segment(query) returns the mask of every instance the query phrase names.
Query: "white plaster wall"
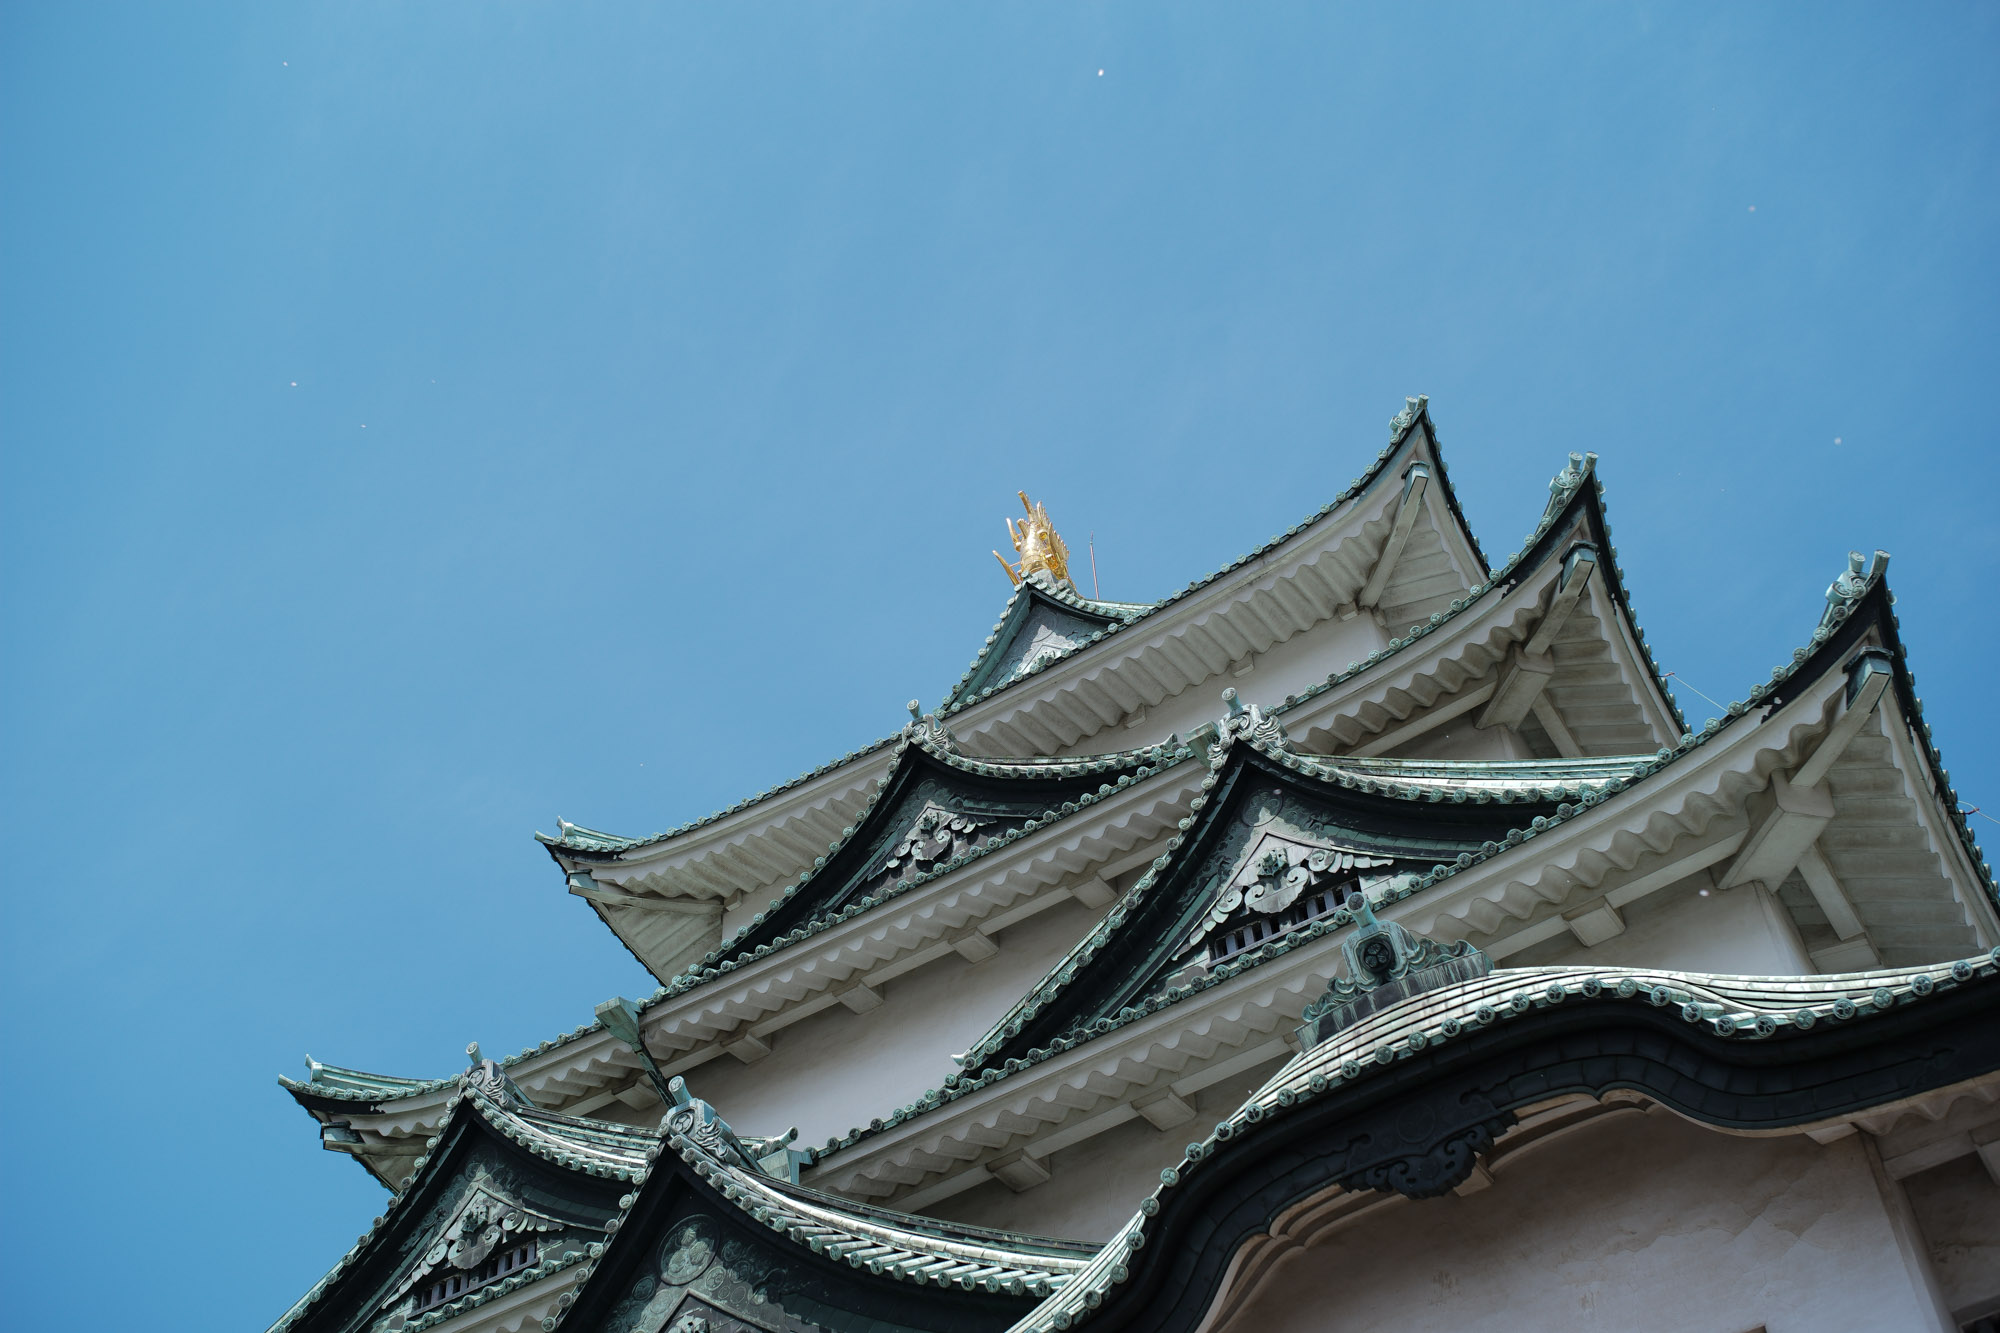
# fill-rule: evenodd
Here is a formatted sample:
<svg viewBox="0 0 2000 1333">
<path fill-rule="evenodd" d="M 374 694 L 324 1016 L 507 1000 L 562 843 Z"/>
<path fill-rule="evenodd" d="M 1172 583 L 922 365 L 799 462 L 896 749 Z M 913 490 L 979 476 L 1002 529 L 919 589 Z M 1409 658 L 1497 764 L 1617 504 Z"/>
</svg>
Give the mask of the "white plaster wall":
<svg viewBox="0 0 2000 1333">
<path fill-rule="evenodd" d="M 1627 927 L 1623 933 L 1587 949 L 1566 928 L 1561 935 L 1495 961 L 1502 967 L 1566 964 L 1633 967 L 1749 975 L 1811 975 L 1815 971 L 1782 907 L 1763 890 L 1752 885 L 1725 891 L 1715 889 L 1705 871 L 1619 909 Z"/>
<path fill-rule="evenodd" d="M 1037 1234 L 1104 1242 L 1132 1219 L 1145 1196 L 1159 1183 L 1160 1169 L 1178 1164 L 1188 1143 L 1204 1138 L 1215 1124 L 1236 1110 L 1270 1075 L 1281 1061 L 1276 1061 L 1183 1098 L 1197 1111 L 1194 1120 L 1163 1132 L 1142 1118 L 1135 1118 L 1045 1159 L 1052 1179 L 1018 1194 L 993 1180 L 940 1202 L 925 1212 L 940 1219 Z"/>
<path fill-rule="evenodd" d="M 2000 1310 L 2000 1189 L 1975 1155 L 1968 1154 L 1902 1181 L 1931 1259 L 1945 1302 L 1960 1323 Z"/>
<path fill-rule="evenodd" d="M 1363 614 L 1352 620 L 1328 619 L 1253 657 L 1251 670 L 1239 679 L 1226 670 L 1146 709 L 1143 719 L 1135 725 L 1110 727 L 1063 750 L 1062 754 L 1096 754 L 1160 742 L 1171 733 L 1185 735 L 1204 723 L 1217 720 L 1227 711 L 1221 697 L 1225 688 L 1235 687 L 1244 702 L 1273 707 L 1287 696 L 1324 682 L 1328 677 L 1387 644 L 1388 634 Z"/>
<path fill-rule="evenodd" d="M 958 1070 L 950 1056 L 964 1051 L 1057 963 L 1099 915 L 1067 899 L 995 937 L 1001 948 L 997 955 L 974 965 L 952 954 L 885 985 L 883 1005 L 860 1015 L 836 1004 L 772 1035 L 772 1053 L 748 1066 L 725 1054 L 685 1074 L 690 1091 L 713 1104 L 739 1133 L 774 1134 L 796 1124 L 803 1145 L 817 1145 L 908 1104 Z M 645 1124 L 657 1121 L 657 1107 L 638 1116 Z"/>
<path fill-rule="evenodd" d="M 1456 1333 L 1584 1329 L 1702 1333 L 1871 1333 L 1938 1328 L 1934 1307 L 1907 1267 L 1860 1142 L 1854 1137 L 1823 1147 L 1803 1138 L 1751 1139 L 1721 1135 L 1659 1110 L 1611 1115 L 1499 1167 L 1494 1187 L 1468 1196 L 1392 1204 L 1287 1257 L 1227 1326 L 1228 1333 L 1367 1333 L 1372 1330 L 1451 1330 Z"/>
</svg>

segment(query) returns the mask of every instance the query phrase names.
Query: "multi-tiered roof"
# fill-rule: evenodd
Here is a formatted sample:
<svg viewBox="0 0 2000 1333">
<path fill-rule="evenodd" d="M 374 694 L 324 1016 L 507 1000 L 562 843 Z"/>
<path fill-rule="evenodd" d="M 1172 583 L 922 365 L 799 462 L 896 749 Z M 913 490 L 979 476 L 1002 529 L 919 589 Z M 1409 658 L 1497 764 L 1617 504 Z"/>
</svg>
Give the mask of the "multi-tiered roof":
<svg viewBox="0 0 2000 1333">
<path fill-rule="evenodd" d="M 1624 1086 L 1710 1124 L 1827 1128 L 1929 1100 L 2000 1095 L 2000 1048 L 1967 1035 L 1993 1015 L 2000 901 L 1921 716 L 1879 555 L 1838 577 L 1801 648 L 1725 715 L 1689 729 L 1639 631 L 1612 546 L 1593 455 L 1572 455 L 1523 547 L 1494 570 L 1465 526 L 1421 398 L 1392 422 L 1390 446 L 1335 501 L 1250 555 L 1154 604 L 1088 600 L 1048 573 L 1026 570 L 986 643 L 941 705 L 883 740 L 707 818 L 649 837 L 619 837 L 567 823 L 541 839 L 566 879 L 662 983 L 624 1029 L 598 1021 L 456 1077 L 417 1081 L 312 1064 L 308 1080 L 283 1080 L 334 1149 L 351 1153 L 398 1194 L 383 1223 L 282 1322 L 297 1328 L 423 1327 L 511 1303 L 552 1327 L 637 1328 L 697 1288 L 635 1277 L 656 1247 L 742 1245 L 734 1271 L 786 1272 L 776 1299 L 802 1327 L 850 1318 L 909 1327 L 1066 1327 L 1103 1308 L 1120 1327 L 1169 1327 L 1198 1315 L 1273 1202 L 1312 1191 L 1446 1188 L 1504 1148 L 1553 1084 L 1521 1070 L 1416 1161 L 1299 1155 L 1298 1136 L 1365 1121 L 1387 1097 L 1440 1097 L 1503 1047 L 1535 1069 L 1566 1059 L 1569 1116 Z M 884 1072 L 907 1083 L 864 1124 L 805 1148 L 653 1125 L 666 1078 L 757 1065 L 798 1031 L 872 1022 L 892 984 L 995 957 L 1009 938 L 1081 923 L 1023 988 L 993 999 L 950 1062 L 945 1047 Z M 1259 1070 L 1269 1079 L 1185 1154 L 1103 1250 L 945 1225 L 925 1216 L 990 1183 L 1025 1192 L 1048 1180 L 1055 1155 L 1139 1119 L 1170 1132 Z M 1694 885 L 1754 902 L 1797 976 L 1739 978 L 1644 966 L 1625 917 L 1665 911 Z M 434 1249 L 479 1188 L 526 1219 L 523 1189 L 544 1200 L 531 1264 L 428 1306 Z M 1380 928 L 1426 960 L 1477 959 L 1336 1033 L 1328 1000 L 1367 986 L 1339 949 Z M 1249 1231 L 1225 1235 L 1197 1218 L 1240 1217 Z M 702 1309 L 744 1314 L 711 1290 Z M 1888 1052 L 1937 1049 L 1927 1065 Z"/>
</svg>

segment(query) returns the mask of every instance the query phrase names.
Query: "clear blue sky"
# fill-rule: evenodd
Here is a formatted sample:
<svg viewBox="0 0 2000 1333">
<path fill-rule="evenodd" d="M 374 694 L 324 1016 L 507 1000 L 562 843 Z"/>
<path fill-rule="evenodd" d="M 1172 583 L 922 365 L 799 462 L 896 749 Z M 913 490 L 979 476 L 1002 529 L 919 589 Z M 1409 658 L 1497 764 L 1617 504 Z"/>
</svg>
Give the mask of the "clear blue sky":
<svg viewBox="0 0 2000 1333">
<path fill-rule="evenodd" d="M 387 1199 L 275 1086 L 304 1055 L 419 1076 L 452 1072 L 468 1039 L 508 1052 L 587 1020 L 595 1001 L 650 985 L 529 838 L 560 816 L 629 833 L 677 824 L 890 731 L 957 679 L 1006 596 L 990 554 L 1020 486 L 1043 500 L 1075 547 L 1093 533 L 1106 597 L 1160 597 L 1315 510 L 1371 460 L 1405 394 L 1428 393 L 1469 518 L 1496 560 L 1516 548 L 1568 450 L 1596 449 L 1636 607 L 1664 664 L 1721 701 L 1740 697 L 1808 633 L 1847 549 L 1885 547 L 1926 703 L 1967 800 L 2000 802 L 1989 665 L 1994 648 L 2000 13 L 1990 6 L 1235 6 L 39 5 L 0 12 L 0 427 L 3 431 L 0 786 L 8 828 L 0 1130 L 12 1328 L 260 1329 L 332 1263 Z"/>
</svg>

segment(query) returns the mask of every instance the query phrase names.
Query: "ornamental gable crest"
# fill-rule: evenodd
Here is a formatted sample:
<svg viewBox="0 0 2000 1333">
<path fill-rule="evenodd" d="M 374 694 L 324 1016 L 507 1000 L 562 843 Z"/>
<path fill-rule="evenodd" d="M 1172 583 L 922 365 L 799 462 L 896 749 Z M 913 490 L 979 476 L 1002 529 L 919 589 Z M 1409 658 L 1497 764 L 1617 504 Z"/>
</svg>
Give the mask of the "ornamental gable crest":
<svg viewBox="0 0 2000 1333">
<path fill-rule="evenodd" d="M 447 1213 L 413 1266 L 389 1289 L 377 1309 L 393 1312 L 389 1327 L 396 1328 L 406 1319 L 443 1305 L 551 1255 L 584 1243 L 564 1244 L 574 1225 L 522 1202 L 497 1181 L 482 1174 Z"/>
<path fill-rule="evenodd" d="M 1196 979 L 1216 965 L 1296 929 L 1333 914 L 1355 890 L 1389 877 L 1397 863 L 1394 858 L 1339 844 L 1287 818 L 1282 804 L 1258 803 L 1256 821 L 1232 837 L 1216 858 L 1224 869 L 1208 881 L 1206 909 L 1176 949 L 1163 986 Z"/>
<path fill-rule="evenodd" d="M 1017 803 L 1003 803 L 952 789 L 948 784 L 933 777 L 917 784 L 904 799 L 857 875 L 831 905 L 836 906 L 923 878 L 1026 822 L 1041 811 L 1040 803 L 1024 809 Z"/>
<path fill-rule="evenodd" d="M 965 699 L 986 689 L 1000 687 L 1029 674 L 1083 646 L 1093 635 L 1120 622 L 1110 616 L 1093 615 L 1062 603 L 1044 593 L 1038 579 L 1021 591 L 1015 611 L 1003 620 L 962 685 L 952 693 L 953 700 Z"/>
<path fill-rule="evenodd" d="M 640 1272 L 602 1326 L 606 1333 L 812 1333 L 825 1325 L 811 1314 L 835 1312 L 827 1300 L 813 1300 L 813 1281 L 763 1248 L 732 1237 L 708 1215 L 693 1212 L 672 1224 L 658 1244 L 653 1263 Z"/>
<path fill-rule="evenodd" d="M 998 661 L 990 679 L 995 684 L 1011 682 L 1065 655 L 1083 643 L 1100 626 L 1081 616 L 1038 603 L 1022 622 Z"/>
</svg>

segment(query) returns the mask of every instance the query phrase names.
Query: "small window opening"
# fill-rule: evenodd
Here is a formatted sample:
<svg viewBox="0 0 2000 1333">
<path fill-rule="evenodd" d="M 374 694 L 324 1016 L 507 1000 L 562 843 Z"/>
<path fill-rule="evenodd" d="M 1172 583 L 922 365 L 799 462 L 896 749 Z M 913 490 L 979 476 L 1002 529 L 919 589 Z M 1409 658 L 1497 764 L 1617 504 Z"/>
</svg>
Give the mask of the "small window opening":
<svg viewBox="0 0 2000 1333">
<path fill-rule="evenodd" d="M 420 1314 L 438 1307 L 531 1265 L 536 1261 L 536 1245 L 534 1241 L 525 1241 L 490 1257 L 476 1268 L 452 1273 L 432 1283 L 421 1292 L 413 1313 Z"/>
<path fill-rule="evenodd" d="M 1268 917 L 1254 917 L 1237 928 L 1214 937 L 1210 945 L 1208 962 L 1212 966 L 1253 949 L 1269 940 L 1309 923 L 1330 915 L 1343 904 L 1354 883 L 1350 881 L 1321 889 L 1303 898 L 1280 914 Z"/>
</svg>

